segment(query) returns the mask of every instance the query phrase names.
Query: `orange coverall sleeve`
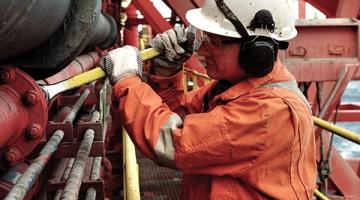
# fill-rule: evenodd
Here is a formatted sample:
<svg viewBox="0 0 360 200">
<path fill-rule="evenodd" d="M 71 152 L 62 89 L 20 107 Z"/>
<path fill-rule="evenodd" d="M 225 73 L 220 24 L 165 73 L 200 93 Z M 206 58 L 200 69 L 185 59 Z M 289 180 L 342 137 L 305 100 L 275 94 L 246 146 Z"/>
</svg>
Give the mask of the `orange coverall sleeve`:
<svg viewBox="0 0 360 200">
<path fill-rule="evenodd" d="M 264 147 L 267 117 L 265 110 L 266 106 L 261 103 L 257 103 L 250 99 L 249 102 L 244 102 L 244 107 L 235 106 L 231 104 L 221 105 L 206 113 L 195 113 L 186 115 L 181 126 L 171 129 L 172 142 L 174 147 L 174 152 L 173 161 L 176 167 L 186 173 L 201 173 L 213 175 L 219 175 L 237 173 L 250 167 L 261 153 Z M 155 150 L 158 141 L 160 137 L 160 131 L 174 113 L 153 90 L 149 85 L 141 82 L 139 78 L 135 77 L 129 77 L 117 83 L 114 87 L 114 94 L 119 103 L 119 109 L 120 115 L 126 129 L 136 145 L 144 155 L 154 160 L 158 160 Z M 233 163 L 236 168 L 236 172 L 230 169 Z M 232 122 L 236 122 L 238 127 L 231 127 Z M 238 114 L 243 112 L 243 116 Z M 196 94 L 191 96 L 195 98 Z M 226 119 L 223 114 L 227 115 Z"/>
</svg>

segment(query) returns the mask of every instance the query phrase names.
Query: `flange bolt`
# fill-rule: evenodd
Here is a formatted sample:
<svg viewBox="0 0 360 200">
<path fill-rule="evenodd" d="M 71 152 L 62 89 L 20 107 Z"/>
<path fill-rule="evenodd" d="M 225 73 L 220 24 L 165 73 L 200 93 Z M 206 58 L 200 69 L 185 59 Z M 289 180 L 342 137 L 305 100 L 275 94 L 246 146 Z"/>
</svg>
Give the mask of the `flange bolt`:
<svg viewBox="0 0 360 200">
<path fill-rule="evenodd" d="M 24 104 L 30 106 L 35 105 L 38 101 L 38 96 L 36 92 L 31 90 L 27 91 L 24 95 Z"/>
<path fill-rule="evenodd" d="M 33 140 L 37 139 L 41 136 L 43 131 L 41 126 L 38 124 L 34 124 L 30 125 L 27 129 L 27 134 L 28 138 Z"/>
<path fill-rule="evenodd" d="M 15 148 L 13 147 L 11 148 L 6 152 L 5 157 L 7 161 L 11 163 L 16 161 L 18 158 L 19 153 L 21 153 Z"/>
<path fill-rule="evenodd" d="M 0 69 L 0 82 L 7 83 L 13 80 L 14 80 L 15 76 L 15 74 L 12 70 L 8 69 Z"/>
</svg>

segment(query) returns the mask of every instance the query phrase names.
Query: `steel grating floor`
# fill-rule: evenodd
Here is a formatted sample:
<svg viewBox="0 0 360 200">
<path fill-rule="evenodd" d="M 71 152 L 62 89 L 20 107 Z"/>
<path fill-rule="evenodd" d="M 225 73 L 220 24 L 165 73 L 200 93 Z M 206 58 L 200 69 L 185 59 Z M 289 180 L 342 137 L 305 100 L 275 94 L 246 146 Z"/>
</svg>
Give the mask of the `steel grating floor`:
<svg viewBox="0 0 360 200">
<path fill-rule="evenodd" d="M 158 166 L 155 162 L 146 158 L 137 152 L 137 159 L 139 167 L 140 184 L 141 200 L 176 200 L 180 199 L 180 191 L 181 177 L 181 173 L 175 170 Z"/>
</svg>

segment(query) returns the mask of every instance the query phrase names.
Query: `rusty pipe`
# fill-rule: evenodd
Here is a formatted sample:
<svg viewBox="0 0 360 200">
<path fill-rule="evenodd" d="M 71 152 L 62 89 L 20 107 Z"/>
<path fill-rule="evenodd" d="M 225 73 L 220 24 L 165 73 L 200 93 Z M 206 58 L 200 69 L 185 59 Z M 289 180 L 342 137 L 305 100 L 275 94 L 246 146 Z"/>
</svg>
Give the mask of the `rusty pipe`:
<svg viewBox="0 0 360 200">
<path fill-rule="evenodd" d="M 102 157 L 96 157 L 93 162 L 91 175 L 90 178 L 91 181 L 95 181 L 99 179 L 100 178 L 100 174 L 101 166 Z M 93 188 L 89 188 L 86 193 L 86 200 L 95 200 L 96 198 L 96 190 Z"/>
<path fill-rule="evenodd" d="M 64 122 L 68 122 L 72 123 L 81 107 L 86 99 L 89 95 L 90 94 L 90 90 L 88 89 L 86 89 L 79 98 L 72 108 L 72 110 L 70 112 L 63 121 Z"/>
<path fill-rule="evenodd" d="M 51 157 L 54 152 L 56 151 L 59 144 L 63 138 L 65 133 L 61 130 L 57 130 L 53 135 L 39 154 L 39 156 L 34 160 L 30 166 L 24 173 L 20 178 L 13 188 L 11 190 L 4 199 L 5 200 L 20 200 L 24 199 L 25 196 L 37 179 L 39 175 L 47 164 Z"/>
<path fill-rule="evenodd" d="M 62 194 L 60 199 L 63 200 L 68 200 L 77 199 L 79 192 L 84 173 L 86 162 L 90 153 L 91 148 L 94 138 L 95 133 L 93 129 L 88 129 L 85 133 L 84 138 L 82 141 L 77 154 L 72 168 L 70 172 L 69 176 Z"/>
</svg>

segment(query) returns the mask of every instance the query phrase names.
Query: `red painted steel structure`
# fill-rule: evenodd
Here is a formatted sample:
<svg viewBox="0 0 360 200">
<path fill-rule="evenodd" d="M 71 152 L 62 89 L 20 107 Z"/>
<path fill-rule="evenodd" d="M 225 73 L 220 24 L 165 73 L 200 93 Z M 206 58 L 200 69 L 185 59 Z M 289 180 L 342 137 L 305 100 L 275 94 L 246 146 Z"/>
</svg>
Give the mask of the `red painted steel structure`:
<svg viewBox="0 0 360 200">
<path fill-rule="evenodd" d="M 103 188 L 119 189 L 121 185 L 121 175 L 112 172 L 121 169 L 116 163 L 121 157 L 112 148 L 114 141 L 115 135 L 107 135 L 107 119 L 97 122 L 88 122 L 87 113 L 91 109 L 109 106 L 110 99 L 99 98 L 110 90 L 100 84 L 94 84 L 80 88 L 79 92 L 71 92 L 59 96 L 48 104 L 43 101 L 42 93 L 33 79 L 20 71 L 3 69 L 0 74 L 0 124 L 2 128 L 0 140 L 0 156 L 12 165 L 22 160 L 27 160 L 31 158 L 30 152 L 34 152 L 44 144 L 40 139 L 50 138 L 54 131 L 60 129 L 66 134 L 55 155 L 54 169 L 44 172 L 27 196 L 31 197 L 39 191 L 40 185 L 47 184 L 47 195 L 51 196 L 53 192 L 64 187 L 65 182 L 60 180 L 66 164 L 63 158 L 76 156 L 84 131 L 90 128 L 95 131 L 95 141 L 90 152 L 90 156 L 103 156 L 103 176 L 101 180 L 92 181 L 88 178 L 84 179 L 80 191 L 85 191 L 89 188 L 95 188 L 101 199 L 113 192 Z M 284 62 L 301 83 L 307 83 L 309 87 L 307 92 L 310 102 L 313 106 L 315 115 L 320 115 L 323 119 L 332 120 L 341 96 L 348 82 L 353 79 L 360 79 L 360 73 L 355 74 L 359 67 L 360 51 L 360 22 L 356 20 L 346 19 L 299 21 L 297 27 L 300 35 L 291 44 L 289 50 L 282 54 Z M 120 1 L 104 0 L 103 10 L 116 17 L 119 26 L 120 12 L 127 12 L 129 18 L 124 31 L 124 44 L 138 45 L 138 35 L 137 26 L 140 22 L 149 24 L 156 34 L 172 28 L 172 24 L 162 17 L 149 0 L 133 0 L 131 5 L 125 10 L 120 9 Z M 329 182 L 329 188 L 345 199 L 360 199 L 360 164 L 359 160 L 345 161 L 334 148 L 331 161 L 332 171 Z M 345 17 L 360 18 L 360 0 L 307 0 L 313 5 L 322 11 L 329 17 Z M 98 61 L 102 53 L 94 53 L 78 58 L 59 74 L 44 81 L 49 84 L 63 80 L 79 72 L 92 68 Z M 173 10 L 173 16 L 177 16 L 186 25 L 185 13 L 187 10 L 201 6 L 205 0 L 163 0 Z M 59 120 L 69 113 L 69 109 L 73 106 L 78 98 L 78 93 L 90 88 L 90 94 L 82 106 L 82 110 L 74 123 L 65 123 Z M 336 114 L 339 121 L 360 121 L 360 104 L 356 102 L 351 104 L 342 104 Z M 198 60 L 194 56 L 187 64 L 191 68 L 204 73 Z M 13 185 L 0 179 L 0 197 Z M 323 138 L 325 153 L 329 151 L 330 136 L 324 131 Z M 299 0 L 300 9 L 299 16 L 304 18 L 305 12 L 304 0 Z M 136 9 L 142 13 L 145 19 L 138 19 L 136 15 Z M 318 92 L 322 99 L 319 106 L 316 98 Z M 321 82 L 321 90 L 317 90 L 315 82 Z M 52 179 L 45 181 L 46 173 L 51 174 Z M 46 126 L 48 114 L 51 120 Z M 45 130 L 47 137 L 42 137 Z M 92 169 L 85 169 L 86 174 Z M 108 130 L 112 134 L 115 130 Z M 1 161 L 0 168 L 4 167 Z M 321 131 L 317 133 L 318 138 Z M 91 158 L 88 163 L 92 163 Z"/>
<path fill-rule="evenodd" d="M 0 146 L 0 155 L 3 161 L 4 159 L 8 163 L 0 162 L 0 170 L 8 165 L 13 165 L 22 160 L 31 153 L 34 148 L 38 145 L 43 135 L 46 128 L 47 118 L 47 106 L 44 95 L 36 83 L 30 76 L 18 69 L 11 66 L 0 66 L 0 97 L 1 101 L 0 108 L 0 125 L 1 129 Z"/>
</svg>

